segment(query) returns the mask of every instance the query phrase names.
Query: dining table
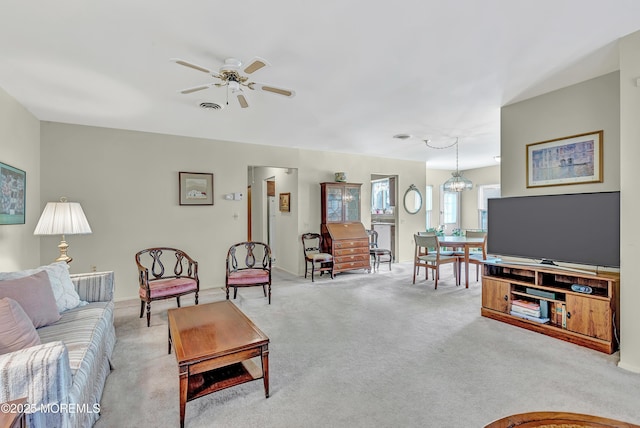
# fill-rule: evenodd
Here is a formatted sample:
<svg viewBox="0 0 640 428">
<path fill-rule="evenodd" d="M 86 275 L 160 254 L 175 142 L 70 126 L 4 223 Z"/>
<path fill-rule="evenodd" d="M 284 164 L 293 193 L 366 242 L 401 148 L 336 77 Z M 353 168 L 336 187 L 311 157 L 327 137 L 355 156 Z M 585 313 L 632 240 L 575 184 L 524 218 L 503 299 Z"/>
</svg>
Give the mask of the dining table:
<svg viewBox="0 0 640 428">
<path fill-rule="evenodd" d="M 455 249 L 464 249 L 465 277 L 465 287 L 469 288 L 469 261 L 470 249 L 475 248 L 483 248 L 485 241 L 485 239 L 481 237 L 470 237 L 460 236 L 447 235 L 438 237 L 441 247 L 447 247 Z"/>
</svg>

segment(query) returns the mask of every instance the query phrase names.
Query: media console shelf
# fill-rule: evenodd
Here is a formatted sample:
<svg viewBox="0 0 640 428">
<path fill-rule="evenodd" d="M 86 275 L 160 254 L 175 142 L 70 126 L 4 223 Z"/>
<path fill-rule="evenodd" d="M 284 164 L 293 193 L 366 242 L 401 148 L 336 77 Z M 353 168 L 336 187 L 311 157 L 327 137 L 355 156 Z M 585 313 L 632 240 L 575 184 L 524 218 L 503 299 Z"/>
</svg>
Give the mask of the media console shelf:
<svg viewBox="0 0 640 428">
<path fill-rule="evenodd" d="M 502 263 L 486 263 L 483 267 L 481 315 L 609 354 L 618 350 L 619 312 L 619 291 L 620 277 L 618 273 L 568 270 L 553 266 L 512 264 Z M 586 290 L 591 292 L 579 292 L 574 289 Z"/>
</svg>

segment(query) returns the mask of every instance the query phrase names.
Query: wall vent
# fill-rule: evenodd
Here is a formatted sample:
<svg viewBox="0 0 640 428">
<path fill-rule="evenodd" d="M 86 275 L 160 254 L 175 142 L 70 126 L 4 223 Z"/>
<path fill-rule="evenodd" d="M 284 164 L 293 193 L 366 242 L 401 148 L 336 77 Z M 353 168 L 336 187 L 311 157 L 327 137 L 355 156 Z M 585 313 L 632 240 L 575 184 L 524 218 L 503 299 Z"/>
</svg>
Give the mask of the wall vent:
<svg viewBox="0 0 640 428">
<path fill-rule="evenodd" d="M 220 105 L 215 103 L 209 102 L 202 102 L 200 105 L 201 108 L 206 109 L 221 110 L 223 107 Z"/>
</svg>

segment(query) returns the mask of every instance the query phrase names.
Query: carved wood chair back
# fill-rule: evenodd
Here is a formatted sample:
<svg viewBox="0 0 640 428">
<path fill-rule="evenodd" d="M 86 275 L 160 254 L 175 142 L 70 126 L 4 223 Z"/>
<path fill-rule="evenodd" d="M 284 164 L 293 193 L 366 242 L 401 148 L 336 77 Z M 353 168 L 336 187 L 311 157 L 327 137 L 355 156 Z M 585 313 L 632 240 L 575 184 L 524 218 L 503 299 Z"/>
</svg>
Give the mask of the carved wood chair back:
<svg viewBox="0 0 640 428">
<path fill-rule="evenodd" d="M 225 278 L 226 298 L 229 299 L 229 289 L 234 288 L 234 299 L 237 299 L 237 291 L 238 287 L 262 286 L 264 294 L 270 305 L 271 299 L 271 281 L 272 255 L 270 247 L 265 243 L 254 241 L 245 241 L 231 246 L 228 251 L 226 261 L 226 274 Z"/>
<path fill-rule="evenodd" d="M 172 298 L 176 298 L 178 307 L 180 307 L 180 297 L 187 294 L 195 293 L 195 304 L 198 304 L 199 283 L 198 272 L 198 262 L 182 250 L 170 247 L 155 247 L 142 250 L 135 254 L 135 260 L 138 271 L 139 291 L 139 296 L 141 300 L 141 306 L 140 319 L 144 314 L 144 308 L 146 303 L 147 326 L 150 327 L 150 305 L 152 301 Z"/>
</svg>

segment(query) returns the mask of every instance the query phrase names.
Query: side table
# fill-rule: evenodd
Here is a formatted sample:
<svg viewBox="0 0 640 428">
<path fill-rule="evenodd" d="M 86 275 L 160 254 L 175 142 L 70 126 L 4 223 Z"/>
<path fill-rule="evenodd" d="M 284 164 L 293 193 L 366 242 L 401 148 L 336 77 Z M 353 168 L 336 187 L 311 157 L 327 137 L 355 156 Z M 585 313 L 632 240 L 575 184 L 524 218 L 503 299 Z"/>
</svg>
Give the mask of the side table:
<svg viewBox="0 0 640 428">
<path fill-rule="evenodd" d="M 26 428 L 26 416 L 24 412 L 25 406 L 27 402 L 27 398 L 21 398 L 19 399 L 0 404 L 0 409 L 3 409 L 0 413 L 0 428 Z M 5 409 L 10 410 L 11 413 L 5 411 Z"/>
</svg>

